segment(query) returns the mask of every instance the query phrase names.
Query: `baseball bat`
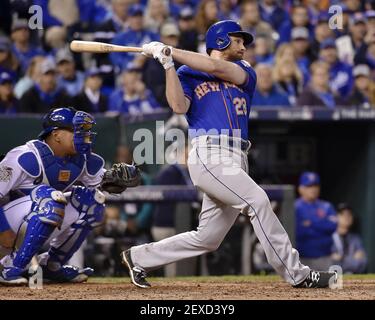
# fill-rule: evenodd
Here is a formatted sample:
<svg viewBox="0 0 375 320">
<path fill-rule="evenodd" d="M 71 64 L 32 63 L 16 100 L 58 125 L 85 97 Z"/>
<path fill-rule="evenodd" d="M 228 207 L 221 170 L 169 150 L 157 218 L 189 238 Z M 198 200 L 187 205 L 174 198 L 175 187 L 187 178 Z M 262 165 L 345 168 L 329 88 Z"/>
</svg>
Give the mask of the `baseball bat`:
<svg viewBox="0 0 375 320">
<path fill-rule="evenodd" d="M 93 41 L 87 41 L 73 40 L 70 44 L 70 49 L 74 52 L 86 52 L 97 53 L 120 52 L 133 52 L 140 53 L 143 51 L 141 47 L 124 46 L 105 43 Z M 163 49 L 163 53 L 168 56 L 171 54 L 170 48 L 166 47 Z"/>
<path fill-rule="evenodd" d="M 83 41 L 75 40 L 70 43 L 70 49 L 74 52 L 86 52 L 97 53 L 120 52 L 137 52 L 141 53 L 142 52 L 142 48 L 138 47 L 136 47 L 116 45 L 106 43 L 91 41 Z"/>
</svg>

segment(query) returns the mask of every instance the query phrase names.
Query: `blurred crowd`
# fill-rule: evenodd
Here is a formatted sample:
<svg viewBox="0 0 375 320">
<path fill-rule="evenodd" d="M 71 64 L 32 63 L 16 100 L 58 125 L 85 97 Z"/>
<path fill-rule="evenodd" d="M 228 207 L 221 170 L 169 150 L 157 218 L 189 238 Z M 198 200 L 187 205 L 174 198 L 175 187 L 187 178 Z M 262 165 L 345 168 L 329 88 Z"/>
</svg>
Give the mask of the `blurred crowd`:
<svg viewBox="0 0 375 320">
<path fill-rule="evenodd" d="M 374 78 L 375 56 L 375 1 L 345 0 L 278 0 L 74 0 L 61 1 L 53 0 L 3 0 L 0 5 L 0 113 L 10 114 L 19 112 L 44 113 L 51 107 L 70 104 L 90 112 L 113 112 L 127 114 L 149 113 L 161 108 L 168 108 L 164 92 L 165 81 L 163 69 L 157 62 L 142 55 L 129 53 L 93 54 L 78 54 L 70 52 L 68 43 L 74 39 L 91 40 L 130 46 L 140 46 L 153 40 L 184 49 L 205 53 L 205 33 L 211 24 L 224 19 L 232 19 L 238 21 L 244 29 L 255 35 L 255 41 L 246 51 L 245 58 L 256 70 L 258 77 L 257 89 L 253 99 L 253 106 L 317 106 L 331 108 L 338 106 L 358 106 L 369 109 L 375 105 L 375 87 Z M 34 11 L 28 8 L 38 4 L 42 14 L 39 21 Z M 342 15 L 330 9 L 333 5 L 340 5 Z"/>
</svg>

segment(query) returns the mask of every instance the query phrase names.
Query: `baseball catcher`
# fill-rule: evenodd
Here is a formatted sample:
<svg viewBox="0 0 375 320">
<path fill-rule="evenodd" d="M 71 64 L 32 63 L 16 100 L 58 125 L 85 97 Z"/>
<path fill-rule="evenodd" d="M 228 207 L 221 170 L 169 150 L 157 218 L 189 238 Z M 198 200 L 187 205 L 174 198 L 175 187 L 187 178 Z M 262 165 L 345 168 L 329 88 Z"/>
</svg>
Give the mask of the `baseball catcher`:
<svg viewBox="0 0 375 320">
<path fill-rule="evenodd" d="M 92 152 L 92 146 L 96 134 L 92 129 L 96 122 L 92 115 L 69 107 L 51 110 L 43 119 L 43 129 L 36 140 L 32 140 L 9 151 L 0 163 L 0 227 L 0 245 L 9 251 L 0 261 L 0 283 L 6 285 L 23 285 L 29 283 L 25 276 L 32 258 L 39 253 L 43 246 L 47 245 L 48 250 L 37 256 L 37 260 L 43 271 L 43 279 L 53 282 L 83 282 L 93 273 L 93 269 L 89 268 L 80 269 L 74 266 L 66 265 L 68 261 L 79 248 L 91 230 L 101 224 L 104 212 L 105 197 L 102 191 L 113 193 L 121 193 L 128 187 L 138 186 L 140 179 L 140 172 L 135 166 L 122 163 L 116 164 L 109 170 L 104 170 L 104 160 L 98 155 Z M 68 197 L 63 194 L 68 191 L 72 191 Z"/>
</svg>

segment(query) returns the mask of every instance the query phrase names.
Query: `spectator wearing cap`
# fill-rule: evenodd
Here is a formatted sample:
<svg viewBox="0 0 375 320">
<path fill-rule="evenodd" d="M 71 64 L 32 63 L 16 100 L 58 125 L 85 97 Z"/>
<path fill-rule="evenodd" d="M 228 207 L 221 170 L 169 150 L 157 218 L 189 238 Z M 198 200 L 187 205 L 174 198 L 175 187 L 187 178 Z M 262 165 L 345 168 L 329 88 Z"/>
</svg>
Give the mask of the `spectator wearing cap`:
<svg viewBox="0 0 375 320">
<path fill-rule="evenodd" d="M 146 7 L 144 17 L 144 27 L 151 31 L 157 33 L 159 32 L 160 28 L 167 19 L 169 15 L 168 7 L 166 1 L 162 0 L 149 0 Z"/>
<path fill-rule="evenodd" d="M 291 19 L 286 19 L 280 27 L 278 31 L 280 37 L 278 43 L 279 44 L 286 42 L 290 42 L 292 30 L 295 28 L 305 28 L 308 32 L 308 40 L 313 39 L 314 29 L 312 25 L 309 21 L 308 10 L 303 4 L 299 4 L 292 7 Z"/>
<path fill-rule="evenodd" d="M 0 36 L 0 72 L 7 72 L 11 74 L 13 78 L 17 78 L 19 71 L 19 62 L 18 60 L 11 50 L 11 45 L 9 39 L 3 36 Z"/>
<path fill-rule="evenodd" d="M 81 72 L 76 70 L 74 60 L 72 54 L 68 50 L 64 48 L 59 50 L 56 55 L 56 59 L 58 75 L 58 86 L 65 89 L 68 95 L 72 97 L 76 95 L 82 90 L 84 81 L 84 74 Z"/>
<path fill-rule="evenodd" d="M 178 27 L 180 31 L 179 44 L 179 48 L 190 51 L 196 52 L 198 49 L 198 33 L 196 29 L 193 10 L 189 7 L 184 7 L 180 12 L 178 16 Z"/>
<path fill-rule="evenodd" d="M 33 46 L 30 42 L 30 32 L 28 26 L 28 20 L 15 20 L 12 25 L 11 34 L 12 46 L 12 50 L 15 55 L 20 63 L 21 71 L 24 75 L 27 69 L 31 59 L 35 56 L 40 55 L 44 56 L 44 52 L 41 48 Z"/>
<path fill-rule="evenodd" d="M 259 9 L 257 1 L 253 0 L 247 0 L 242 3 L 240 7 L 241 16 L 239 22 L 243 30 L 244 30 L 256 36 L 260 34 L 264 35 L 271 39 L 274 32 L 270 24 L 266 22 L 261 20 Z"/>
<path fill-rule="evenodd" d="M 328 39 L 321 43 L 319 57 L 322 61 L 326 62 L 330 67 L 330 77 L 329 81 L 332 92 L 342 97 L 347 97 L 350 93 L 352 89 L 353 85 L 352 67 L 350 65 L 339 60 L 335 40 L 333 39 Z"/>
<path fill-rule="evenodd" d="M 357 53 L 362 50 L 363 51 L 367 50 L 366 49 L 365 38 L 367 31 L 367 27 L 366 20 L 365 16 L 361 13 L 357 13 L 350 18 L 349 30 L 353 47 L 356 52 Z"/>
<path fill-rule="evenodd" d="M 71 103 L 71 99 L 63 88 L 58 88 L 57 83 L 56 66 L 53 60 L 47 58 L 40 64 L 40 75 L 37 80 L 36 84 L 23 94 L 20 100 L 20 112 L 37 113 L 47 113 L 51 108 L 67 106 Z"/>
<path fill-rule="evenodd" d="M 120 33 L 113 39 L 112 43 L 117 45 L 132 46 L 142 47 L 143 44 L 148 43 L 152 41 L 159 41 L 159 35 L 148 30 L 144 28 L 143 18 L 144 10 L 143 6 L 138 4 L 134 4 L 129 7 L 128 15 L 128 19 L 129 27 L 127 31 Z M 133 63 L 140 67 L 142 67 L 146 60 L 145 56 L 141 55 L 137 55 L 133 53 L 111 53 L 110 58 L 112 62 L 115 66 L 121 70 L 125 70 L 129 63 Z"/>
<path fill-rule="evenodd" d="M 333 94 L 330 88 L 329 83 L 329 65 L 322 61 L 315 61 L 310 67 L 311 74 L 311 78 L 308 84 L 304 89 L 300 95 L 297 100 L 297 105 L 299 106 L 322 107 L 326 107 L 332 109 L 341 104 L 341 100 Z"/>
<path fill-rule="evenodd" d="M 304 85 L 309 81 L 310 75 L 309 68 L 314 58 L 313 57 L 311 51 L 309 37 L 309 33 L 306 27 L 296 27 L 292 29 L 291 36 L 291 44 L 293 48 L 294 54 L 296 58 L 298 66 L 302 73 L 304 81 Z"/>
<path fill-rule="evenodd" d="M 6 72 L 1 72 L 0 75 L 0 114 L 12 114 L 18 112 L 18 99 L 14 96 L 13 87 L 13 80 L 12 75 Z"/>
<path fill-rule="evenodd" d="M 358 106 L 364 108 L 375 108 L 375 83 L 371 80 L 370 73 L 370 68 L 366 65 L 356 65 L 353 70 L 354 82 L 354 86 L 353 91 L 350 95 L 345 101 L 345 104 L 349 106 Z"/>
<path fill-rule="evenodd" d="M 73 98 L 73 104 L 77 109 L 91 113 L 101 113 L 107 111 L 107 97 L 101 93 L 102 81 L 100 69 L 94 67 L 85 72 L 85 77 L 84 86 L 81 92 Z"/>
<path fill-rule="evenodd" d="M 337 208 L 337 213 L 338 223 L 337 230 L 333 235 L 332 259 L 335 265 L 340 265 L 344 273 L 349 274 L 356 274 L 365 273 L 367 265 L 367 255 L 362 243 L 360 236 L 352 231 L 353 224 L 354 220 L 352 207 L 346 203 L 340 203 Z"/>
<path fill-rule="evenodd" d="M 130 65 L 128 69 L 123 71 L 121 77 L 122 87 L 114 91 L 109 98 L 109 110 L 125 114 L 136 115 L 144 113 L 152 113 L 155 109 L 159 109 L 160 107 L 151 91 L 147 89 L 142 79 L 141 69 Z"/>
<path fill-rule="evenodd" d="M 288 15 L 286 11 L 281 7 L 278 5 L 276 0 L 260 0 L 259 5 L 260 13 L 262 20 L 268 23 L 272 26 L 274 30 L 279 30 L 279 29 L 284 21 L 288 19 Z"/>
<path fill-rule="evenodd" d="M 296 105 L 296 100 L 303 88 L 303 75 L 299 68 L 296 60 L 294 56 L 293 48 L 289 43 L 284 43 L 279 46 L 276 52 L 275 57 L 275 62 L 272 75 L 277 87 L 279 91 L 287 95 L 290 105 Z"/>
<path fill-rule="evenodd" d="M 300 175 L 298 191 L 300 196 L 295 203 L 296 227 L 296 245 L 301 257 L 301 262 L 313 269 L 318 270 L 328 270 L 332 263 L 331 257 L 333 241 L 332 236 L 337 227 L 337 219 L 335 210 L 332 204 L 326 201 L 319 199 L 320 195 L 320 178 L 318 174 L 314 172 L 305 172 Z"/>
<path fill-rule="evenodd" d="M 329 26 L 329 15 L 326 13 L 321 13 L 318 17 L 317 24 L 316 22 L 314 33 L 314 38 L 311 43 L 310 45 L 313 56 L 313 61 L 317 59 L 318 59 L 319 55 L 320 47 L 321 43 L 326 40 L 335 37 L 335 33 L 334 32 Z"/>
<path fill-rule="evenodd" d="M 165 74 L 163 66 L 155 59 L 148 59 L 144 67 L 143 75 L 143 79 L 145 83 L 146 87 L 150 89 L 158 102 L 162 107 L 168 108 L 168 104 L 165 93 Z M 180 32 L 176 24 L 172 22 L 167 22 L 161 26 L 160 33 L 161 38 L 161 42 L 165 44 L 173 47 L 177 47 L 179 42 Z M 181 65 L 177 62 L 176 69 Z"/>
<path fill-rule="evenodd" d="M 215 0 L 202 0 L 199 4 L 197 10 L 196 16 L 195 18 L 196 28 L 198 32 L 198 37 L 199 41 L 198 48 L 198 52 L 202 53 L 206 53 L 205 42 L 205 36 L 207 31 L 210 26 L 218 21 L 218 13 L 219 13 L 217 4 Z"/>
<path fill-rule="evenodd" d="M 272 69 L 271 65 L 261 63 L 256 65 L 255 69 L 257 76 L 257 86 L 252 99 L 252 105 L 257 106 L 290 106 L 289 100 L 287 94 L 281 93 L 275 84 L 272 77 Z"/>
</svg>

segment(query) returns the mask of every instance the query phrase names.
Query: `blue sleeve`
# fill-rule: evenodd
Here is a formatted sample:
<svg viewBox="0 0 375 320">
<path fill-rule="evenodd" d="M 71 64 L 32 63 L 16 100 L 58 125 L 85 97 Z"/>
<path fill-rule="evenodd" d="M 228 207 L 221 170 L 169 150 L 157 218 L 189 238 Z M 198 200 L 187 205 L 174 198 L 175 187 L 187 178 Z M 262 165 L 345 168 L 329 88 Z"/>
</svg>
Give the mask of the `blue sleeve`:
<svg viewBox="0 0 375 320">
<path fill-rule="evenodd" d="M 296 203 L 295 207 L 296 217 L 296 236 L 298 240 L 302 240 L 306 238 L 311 238 L 311 237 L 316 235 L 317 234 L 315 230 L 312 226 L 312 224 L 308 225 L 310 226 L 305 226 L 304 223 L 306 221 L 311 221 L 310 217 L 307 217 L 302 209 Z"/>
<path fill-rule="evenodd" d="M 188 67 L 184 65 L 185 66 L 181 66 L 177 71 L 177 74 L 179 78 L 185 96 L 190 100 L 192 100 L 193 96 L 193 85 L 192 80 L 190 76 L 190 71 Z"/>
<path fill-rule="evenodd" d="M 332 234 L 336 231 L 337 227 L 337 222 L 336 213 L 332 205 L 328 203 L 327 214 L 326 219 L 322 219 L 318 221 L 313 221 L 313 225 L 314 229 L 321 231 L 328 234 Z"/>
<path fill-rule="evenodd" d="M 246 72 L 247 76 L 247 78 L 244 84 L 240 86 L 243 89 L 250 94 L 251 98 L 252 97 L 255 89 L 257 80 L 257 76 L 255 71 L 248 62 L 244 60 L 234 62 L 238 65 Z"/>
</svg>

